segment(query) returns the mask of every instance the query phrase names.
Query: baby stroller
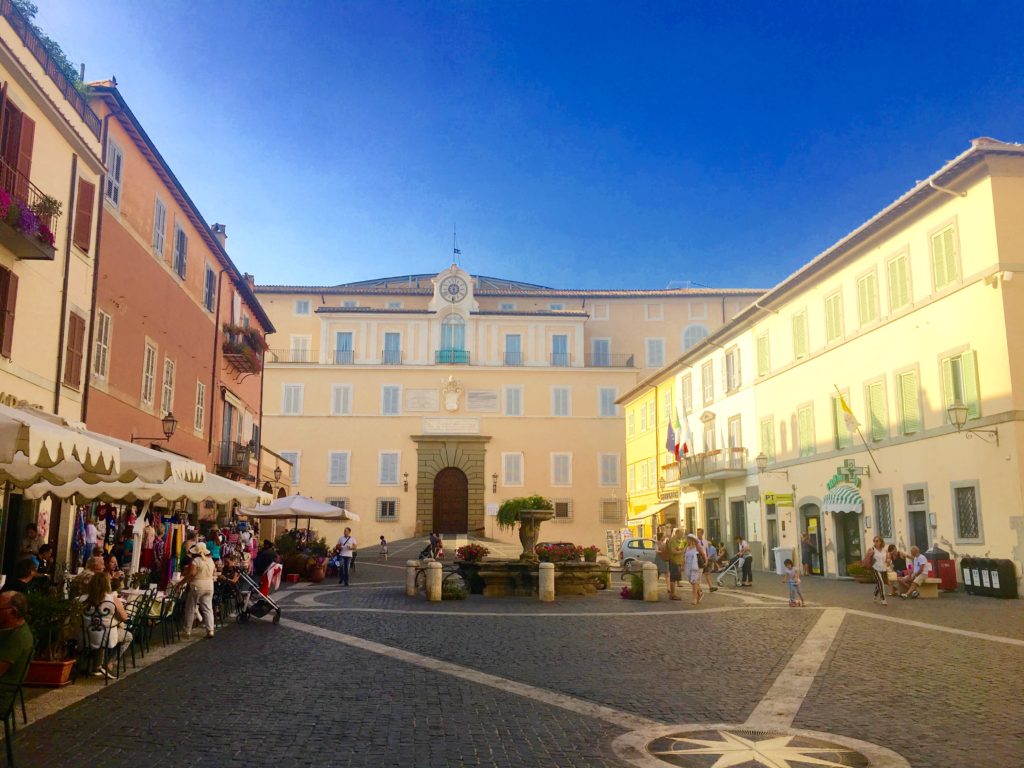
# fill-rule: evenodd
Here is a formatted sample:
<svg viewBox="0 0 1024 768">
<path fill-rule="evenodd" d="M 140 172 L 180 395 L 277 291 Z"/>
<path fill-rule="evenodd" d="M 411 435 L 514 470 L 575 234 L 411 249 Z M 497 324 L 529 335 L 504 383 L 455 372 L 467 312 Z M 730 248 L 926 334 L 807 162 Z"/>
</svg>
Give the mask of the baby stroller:
<svg viewBox="0 0 1024 768">
<path fill-rule="evenodd" d="M 242 590 L 243 600 L 237 618 L 239 623 L 246 623 L 250 615 L 261 618 L 274 611 L 273 623 L 278 624 L 281 617 L 281 610 L 278 604 L 268 595 L 264 595 L 259 586 L 251 576 L 246 573 L 242 572 L 238 586 Z"/>
<path fill-rule="evenodd" d="M 734 588 L 740 585 L 743 563 L 743 557 L 735 556 L 723 570 L 719 571 L 715 579 L 716 586 L 722 586 L 723 580 L 730 579 Z"/>
</svg>

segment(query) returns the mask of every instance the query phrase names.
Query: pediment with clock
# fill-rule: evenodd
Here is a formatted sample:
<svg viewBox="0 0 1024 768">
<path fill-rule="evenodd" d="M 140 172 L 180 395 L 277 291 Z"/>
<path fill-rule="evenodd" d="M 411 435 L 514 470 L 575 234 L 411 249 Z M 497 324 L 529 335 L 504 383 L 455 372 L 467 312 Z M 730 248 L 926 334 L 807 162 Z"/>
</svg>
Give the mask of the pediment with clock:
<svg viewBox="0 0 1024 768">
<path fill-rule="evenodd" d="M 434 294 L 429 306 L 434 312 L 442 312 L 447 309 L 454 308 L 465 314 L 476 311 L 480 308 L 473 295 L 473 278 L 458 266 L 453 264 L 448 268 L 439 273 L 432 281 L 434 286 Z"/>
</svg>

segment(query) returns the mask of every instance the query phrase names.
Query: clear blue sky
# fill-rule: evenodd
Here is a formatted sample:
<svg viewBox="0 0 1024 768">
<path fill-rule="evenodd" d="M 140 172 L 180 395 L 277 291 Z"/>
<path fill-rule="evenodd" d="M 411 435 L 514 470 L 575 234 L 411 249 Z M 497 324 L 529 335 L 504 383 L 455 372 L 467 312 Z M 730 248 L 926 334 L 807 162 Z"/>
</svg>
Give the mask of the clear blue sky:
<svg viewBox="0 0 1024 768">
<path fill-rule="evenodd" d="M 39 0 L 38 22 L 94 80 L 116 75 L 121 91 L 208 220 L 227 223 L 231 256 L 261 283 L 323 284 L 442 269 L 449 259 L 455 221 L 467 270 L 563 287 L 662 287 L 676 279 L 720 287 L 772 286 L 983 135 L 1024 142 L 1024 4 L 1003 2 L 722 2 L 718 3 L 336 2 Z"/>
</svg>

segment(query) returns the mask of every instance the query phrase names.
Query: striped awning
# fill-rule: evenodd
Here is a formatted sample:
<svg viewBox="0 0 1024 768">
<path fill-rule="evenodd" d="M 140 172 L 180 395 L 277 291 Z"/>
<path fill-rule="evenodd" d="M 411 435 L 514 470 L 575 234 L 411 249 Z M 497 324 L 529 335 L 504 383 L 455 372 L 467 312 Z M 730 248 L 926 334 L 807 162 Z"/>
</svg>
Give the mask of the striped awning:
<svg viewBox="0 0 1024 768">
<path fill-rule="evenodd" d="M 825 495 L 822 508 L 824 512 L 843 513 L 853 513 L 858 514 L 862 513 L 864 508 L 863 499 L 858 488 L 849 484 L 841 484 L 832 489 Z"/>
</svg>

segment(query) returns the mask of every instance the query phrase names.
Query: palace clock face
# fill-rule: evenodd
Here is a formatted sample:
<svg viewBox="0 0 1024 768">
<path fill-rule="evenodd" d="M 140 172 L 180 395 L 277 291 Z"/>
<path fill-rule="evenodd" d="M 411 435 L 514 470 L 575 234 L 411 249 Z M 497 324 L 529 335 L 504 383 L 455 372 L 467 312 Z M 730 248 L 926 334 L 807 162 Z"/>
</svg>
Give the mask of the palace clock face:
<svg viewBox="0 0 1024 768">
<path fill-rule="evenodd" d="M 466 283 L 462 278 L 455 276 L 449 276 L 442 281 L 440 287 L 440 291 L 443 298 L 454 304 L 465 298 L 468 292 L 468 288 Z"/>
</svg>

